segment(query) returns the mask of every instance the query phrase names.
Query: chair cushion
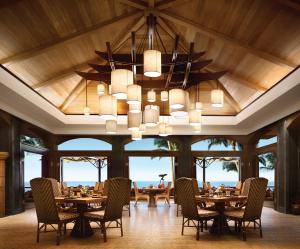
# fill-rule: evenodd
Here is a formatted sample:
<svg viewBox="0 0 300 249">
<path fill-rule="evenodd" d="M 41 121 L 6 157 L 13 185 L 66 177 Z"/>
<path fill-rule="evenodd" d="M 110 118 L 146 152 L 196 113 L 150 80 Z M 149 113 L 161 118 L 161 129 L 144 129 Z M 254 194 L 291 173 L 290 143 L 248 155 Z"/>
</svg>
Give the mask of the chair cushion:
<svg viewBox="0 0 300 249">
<path fill-rule="evenodd" d="M 229 210 L 224 212 L 224 215 L 230 218 L 236 218 L 240 219 L 244 217 L 244 209 L 239 209 L 237 210 Z"/>
<path fill-rule="evenodd" d="M 62 221 L 69 220 L 73 220 L 79 217 L 79 214 L 75 213 L 59 212 L 59 219 Z"/>
<path fill-rule="evenodd" d="M 219 213 L 215 211 L 207 210 L 198 208 L 198 215 L 201 217 L 214 217 L 219 215 Z"/>
<path fill-rule="evenodd" d="M 98 211 L 88 212 L 84 213 L 84 216 L 88 218 L 98 219 L 102 219 L 104 217 L 104 213 L 105 211 L 103 210 Z"/>
</svg>

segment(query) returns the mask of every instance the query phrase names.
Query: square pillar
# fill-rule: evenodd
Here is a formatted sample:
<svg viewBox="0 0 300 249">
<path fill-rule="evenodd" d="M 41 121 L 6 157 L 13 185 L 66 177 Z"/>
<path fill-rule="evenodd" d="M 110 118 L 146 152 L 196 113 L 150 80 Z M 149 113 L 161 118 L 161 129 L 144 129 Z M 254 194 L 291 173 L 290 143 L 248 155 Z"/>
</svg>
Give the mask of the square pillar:
<svg viewBox="0 0 300 249">
<path fill-rule="evenodd" d="M 8 153 L 6 152 L 0 152 L 0 217 L 4 217 L 5 215 L 5 161 L 8 157 Z"/>
</svg>

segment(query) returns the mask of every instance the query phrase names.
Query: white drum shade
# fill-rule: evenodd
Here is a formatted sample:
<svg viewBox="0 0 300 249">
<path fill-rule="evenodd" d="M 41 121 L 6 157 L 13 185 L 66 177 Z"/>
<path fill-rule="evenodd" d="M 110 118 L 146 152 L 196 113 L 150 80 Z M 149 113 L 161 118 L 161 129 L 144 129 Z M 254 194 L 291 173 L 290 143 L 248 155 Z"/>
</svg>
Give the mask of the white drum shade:
<svg viewBox="0 0 300 249">
<path fill-rule="evenodd" d="M 111 134 L 115 134 L 117 131 L 117 121 L 115 120 L 106 120 L 106 126 L 105 124 L 106 132 L 106 133 Z"/>
<path fill-rule="evenodd" d="M 185 96 L 185 103 L 183 107 L 178 109 L 170 108 L 170 115 L 176 118 L 178 118 L 183 117 L 188 115 L 188 108 L 190 104 L 189 103 L 189 93 L 186 91 L 184 92 Z M 170 102 L 170 99 L 169 100 Z"/>
<path fill-rule="evenodd" d="M 164 101 L 168 101 L 168 94 L 169 96 L 168 91 L 161 91 L 161 101 L 166 102 Z"/>
<path fill-rule="evenodd" d="M 141 103 L 136 103 L 138 104 L 129 104 L 129 112 L 137 113 L 141 112 Z"/>
<path fill-rule="evenodd" d="M 141 140 L 142 138 L 142 133 L 141 132 L 137 130 L 133 130 L 131 136 L 132 134 L 132 140 Z"/>
<path fill-rule="evenodd" d="M 171 109 L 179 109 L 184 107 L 186 102 L 185 97 L 186 97 L 185 92 L 183 89 L 171 89 L 169 92 L 169 105 Z"/>
<path fill-rule="evenodd" d="M 100 117 L 106 120 L 116 120 L 117 116 L 117 98 L 111 95 L 103 95 L 99 97 L 99 113 Z"/>
<path fill-rule="evenodd" d="M 90 108 L 86 106 L 86 108 L 85 106 L 83 112 L 85 116 L 91 115 L 90 114 Z"/>
<path fill-rule="evenodd" d="M 147 92 L 147 101 L 150 102 L 155 102 L 156 100 L 156 92 L 153 90 L 151 90 Z"/>
<path fill-rule="evenodd" d="M 139 128 L 142 122 L 142 112 L 136 113 L 128 112 L 128 130 L 139 130 Z"/>
<path fill-rule="evenodd" d="M 161 52 L 156 50 L 145 50 L 143 55 L 144 65 L 144 75 L 148 77 L 159 77 L 161 74 Z"/>
<path fill-rule="evenodd" d="M 195 104 L 195 108 L 196 110 L 201 112 L 203 109 L 203 103 L 201 102 L 196 102 Z"/>
<path fill-rule="evenodd" d="M 141 123 L 139 129 L 140 132 L 143 133 L 146 131 L 146 127 L 144 123 Z"/>
<path fill-rule="evenodd" d="M 197 109 L 192 109 L 194 110 L 190 110 L 189 113 L 189 124 L 192 126 L 197 126 L 201 125 L 201 112 L 196 110 Z"/>
<path fill-rule="evenodd" d="M 200 125 L 196 126 L 194 126 L 194 132 L 197 133 L 201 133 L 202 130 L 202 126 Z"/>
<path fill-rule="evenodd" d="M 172 135 L 173 129 L 174 128 L 170 125 L 167 125 L 166 129 L 166 133 L 169 135 Z"/>
<path fill-rule="evenodd" d="M 118 99 L 126 99 L 127 97 L 127 86 L 133 84 L 133 72 L 129 70 L 123 69 L 116 69 L 111 72 L 111 91 L 112 95 L 116 97 Z"/>
<path fill-rule="evenodd" d="M 223 107 L 224 101 L 224 95 L 222 90 L 218 89 L 215 89 L 211 91 L 211 103 L 213 107 Z"/>
<path fill-rule="evenodd" d="M 97 85 L 97 91 L 98 95 L 104 95 L 106 90 L 106 88 L 104 84 L 102 83 L 101 83 Z"/>
<path fill-rule="evenodd" d="M 166 137 L 164 136 L 168 136 L 167 129 L 168 124 L 164 122 L 163 122 L 159 124 L 159 129 L 158 127 L 159 131 L 159 136 Z"/>
<path fill-rule="evenodd" d="M 144 117 L 144 122 L 146 126 L 156 126 L 158 124 L 159 120 L 159 107 L 155 105 L 147 105 L 145 106 Z"/>
<path fill-rule="evenodd" d="M 142 90 L 141 86 L 136 84 L 132 84 L 127 87 L 127 103 L 130 104 L 136 104 L 141 103 L 141 100 Z"/>
</svg>

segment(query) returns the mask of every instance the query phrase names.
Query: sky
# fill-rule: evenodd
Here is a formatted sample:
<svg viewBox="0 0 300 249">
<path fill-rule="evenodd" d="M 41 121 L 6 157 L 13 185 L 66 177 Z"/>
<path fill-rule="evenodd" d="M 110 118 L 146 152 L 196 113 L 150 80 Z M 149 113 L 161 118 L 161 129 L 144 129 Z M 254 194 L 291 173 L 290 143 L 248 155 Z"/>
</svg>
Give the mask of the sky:
<svg viewBox="0 0 300 249">
<path fill-rule="evenodd" d="M 129 175 L 132 180 L 145 181 L 160 181 L 158 175 L 164 173 L 168 174 L 165 178 L 166 182 L 171 180 L 171 157 L 156 158 L 152 159 L 149 157 L 129 157 Z M 98 181 L 98 169 L 89 163 L 81 162 L 64 162 L 64 171 L 63 169 L 64 181 L 68 182 L 73 181 Z M 98 150 L 111 150 L 111 145 L 105 142 L 99 140 L 86 138 L 80 138 L 82 139 L 70 140 L 60 145 L 58 150 Z M 238 172 L 227 172 L 222 170 L 222 162 L 215 162 L 206 169 L 206 181 L 238 181 Z M 33 153 L 26 153 L 25 160 L 25 167 L 24 178 L 25 182 L 29 182 L 32 178 L 41 176 L 41 156 Z M 153 143 L 153 139 L 142 139 L 144 140 L 135 141 L 130 143 L 125 146 L 125 150 L 150 150 L 157 149 Z M 191 146 L 193 150 L 207 150 L 208 142 L 206 141 L 201 141 Z M 274 181 L 274 172 L 264 170 L 260 170 L 260 175 L 269 179 L 269 181 Z M 261 146 L 276 142 L 273 138 L 259 143 L 259 146 Z M 197 167 L 197 179 L 201 181 L 202 179 L 202 168 Z M 107 167 L 102 170 L 102 180 L 107 179 Z M 213 146 L 210 150 L 223 150 L 226 148 L 222 146 Z"/>
</svg>

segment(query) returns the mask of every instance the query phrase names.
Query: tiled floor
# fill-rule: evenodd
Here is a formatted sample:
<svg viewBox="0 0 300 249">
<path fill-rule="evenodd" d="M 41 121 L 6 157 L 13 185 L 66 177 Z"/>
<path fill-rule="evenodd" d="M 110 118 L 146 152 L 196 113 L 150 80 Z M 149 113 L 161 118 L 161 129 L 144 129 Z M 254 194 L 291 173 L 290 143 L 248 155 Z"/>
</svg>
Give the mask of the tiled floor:
<svg viewBox="0 0 300 249">
<path fill-rule="evenodd" d="M 148 208 L 146 204 L 139 204 L 136 208 L 132 206 L 132 215 L 129 219 L 128 214 L 124 212 L 123 224 L 124 222 L 124 237 L 120 237 L 120 232 L 117 228 L 108 230 L 108 242 L 104 244 L 99 229 L 95 230 L 95 234 L 89 238 L 81 239 L 75 239 L 69 236 L 70 232 L 63 237 L 59 248 L 80 249 L 114 248 L 116 249 L 129 248 L 154 249 L 158 248 L 169 249 L 190 248 L 213 249 L 240 249 L 244 248 L 253 249 L 279 249 L 300 248 L 300 216 L 285 215 L 277 212 L 270 208 L 264 208 L 263 213 L 263 220 L 264 239 L 260 238 L 257 230 L 250 229 L 247 242 L 244 242 L 234 234 L 227 234 L 219 237 L 206 232 L 200 234 L 200 241 L 196 241 L 195 236 L 195 228 L 190 228 L 186 229 L 184 237 L 180 235 L 182 218 L 175 215 L 175 204 L 169 208 L 162 203 L 156 208 Z M 34 209 L 31 209 L 21 214 L 0 219 L 0 249 L 58 248 L 55 244 L 55 233 L 50 232 L 41 234 L 40 243 L 35 243 L 36 235 L 36 218 Z"/>
</svg>

